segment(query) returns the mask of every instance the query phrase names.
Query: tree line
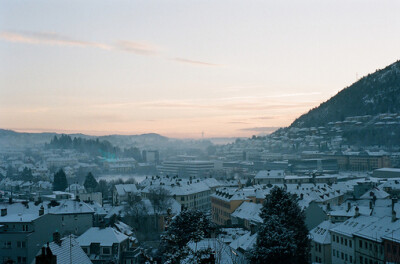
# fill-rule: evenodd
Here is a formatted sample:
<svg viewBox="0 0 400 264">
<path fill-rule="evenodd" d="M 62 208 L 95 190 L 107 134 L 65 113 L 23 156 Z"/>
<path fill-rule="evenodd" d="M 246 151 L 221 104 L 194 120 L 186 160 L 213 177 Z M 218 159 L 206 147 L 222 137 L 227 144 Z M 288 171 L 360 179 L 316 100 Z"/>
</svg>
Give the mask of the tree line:
<svg viewBox="0 0 400 264">
<path fill-rule="evenodd" d="M 45 143 L 45 148 L 50 149 L 73 149 L 79 152 L 87 153 L 93 156 L 101 156 L 107 158 L 132 157 L 139 162 L 143 161 L 142 157 L 141 152 L 138 148 L 134 147 L 126 148 L 122 149 L 116 146 L 112 145 L 109 141 L 105 140 L 93 139 L 88 139 L 77 137 L 72 138 L 71 136 L 64 134 L 60 136 L 55 136 L 51 139 L 50 143 Z"/>
</svg>

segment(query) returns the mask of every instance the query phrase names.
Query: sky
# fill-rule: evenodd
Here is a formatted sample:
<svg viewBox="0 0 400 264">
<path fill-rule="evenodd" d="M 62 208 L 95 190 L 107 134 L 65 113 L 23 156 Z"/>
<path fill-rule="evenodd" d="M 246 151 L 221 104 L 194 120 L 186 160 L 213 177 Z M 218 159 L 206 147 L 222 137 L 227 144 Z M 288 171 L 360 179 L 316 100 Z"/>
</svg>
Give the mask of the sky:
<svg viewBox="0 0 400 264">
<path fill-rule="evenodd" d="M 361 77 L 400 59 L 400 1 L 396 0 L 262 0 L 238 0 L 127 1 L 96 0 L 78 1 L 42 1 L 0 0 L 0 128 L 32 132 L 86 133 L 94 135 L 158 133 L 169 137 L 186 138 L 219 137 L 241 137 L 269 133 L 278 127 L 287 126 L 297 117 L 323 102 Z"/>
</svg>

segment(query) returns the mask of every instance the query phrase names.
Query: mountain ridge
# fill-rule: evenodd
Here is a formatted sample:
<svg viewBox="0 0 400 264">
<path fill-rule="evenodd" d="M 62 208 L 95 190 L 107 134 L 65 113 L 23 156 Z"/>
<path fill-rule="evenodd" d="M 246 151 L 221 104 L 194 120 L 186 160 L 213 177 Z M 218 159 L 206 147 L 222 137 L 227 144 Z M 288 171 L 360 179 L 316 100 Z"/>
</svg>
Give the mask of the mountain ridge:
<svg viewBox="0 0 400 264">
<path fill-rule="evenodd" d="M 400 59 L 386 67 L 369 74 L 351 85 L 343 89 L 334 96 L 297 118 L 289 127 L 311 127 L 322 126 L 329 122 L 344 121 L 345 117 L 368 115 L 375 115 L 385 113 L 400 113 Z"/>
</svg>

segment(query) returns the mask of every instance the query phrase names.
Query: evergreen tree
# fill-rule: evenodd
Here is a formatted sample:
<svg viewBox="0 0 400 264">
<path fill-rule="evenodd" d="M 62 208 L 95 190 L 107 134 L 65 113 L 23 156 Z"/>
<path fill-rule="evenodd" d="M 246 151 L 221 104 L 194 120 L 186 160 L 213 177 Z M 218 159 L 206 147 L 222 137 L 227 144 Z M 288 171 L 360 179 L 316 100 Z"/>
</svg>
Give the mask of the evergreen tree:
<svg viewBox="0 0 400 264">
<path fill-rule="evenodd" d="M 285 227 L 277 216 L 274 215 L 265 220 L 264 224 L 261 226 L 257 237 L 256 246 L 250 253 L 250 259 L 251 263 L 259 264 L 268 263 L 287 263 L 289 264 L 296 263 L 296 256 L 295 256 L 297 247 L 295 241 L 294 236 L 294 232 Z"/>
<path fill-rule="evenodd" d="M 91 172 L 89 172 L 86 177 L 85 179 L 84 186 L 86 190 L 91 191 L 95 190 L 98 186 L 98 183 Z"/>
<path fill-rule="evenodd" d="M 30 169 L 26 167 L 25 167 L 22 172 L 20 176 L 20 179 L 24 181 L 32 181 L 33 179 L 33 177 L 31 169 Z"/>
<path fill-rule="evenodd" d="M 198 242 L 205 238 L 210 237 L 211 233 L 215 232 L 216 228 L 208 219 L 203 212 L 195 210 L 184 210 L 172 220 L 165 234 L 162 236 L 161 251 L 163 255 L 169 263 L 180 263 L 180 260 L 184 259 L 190 253 L 190 249 L 186 246 L 189 241 Z"/>
<path fill-rule="evenodd" d="M 54 174 L 53 189 L 55 191 L 65 191 L 65 190 L 68 186 L 68 185 L 65 172 L 61 169 L 59 171 Z"/>
<path fill-rule="evenodd" d="M 257 243 L 250 255 L 251 263 L 266 263 L 258 260 L 278 260 L 282 263 L 293 264 L 298 264 L 309 263 L 310 241 L 308 237 L 308 231 L 304 221 L 306 216 L 303 211 L 299 206 L 297 197 L 287 192 L 284 188 L 274 187 L 266 197 L 262 210 L 260 214 L 263 220 L 257 239 Z M 268 261 L 268 263 L 274 263 L 277 261 Z M 285 245 L 288 248 L 284 249 Z M 275 247 L 272 245 L 278 245 Z"/>
</svg>

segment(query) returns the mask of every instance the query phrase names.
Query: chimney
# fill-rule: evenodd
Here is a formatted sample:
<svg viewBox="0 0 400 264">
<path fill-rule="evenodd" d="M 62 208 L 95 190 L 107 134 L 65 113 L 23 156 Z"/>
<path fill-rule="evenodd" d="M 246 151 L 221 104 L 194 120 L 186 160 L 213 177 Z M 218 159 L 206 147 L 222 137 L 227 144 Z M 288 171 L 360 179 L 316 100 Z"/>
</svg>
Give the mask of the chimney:
<svg viewBox="0 0 400 264">
<path fill-rule="evenodd" d="M 398 198 L 394 197 L 392 199 L 392 211 L 394 211 L 395 204 L 396 204 L 398 200 L 396 199 Z"/>
<path fill-rule="evenodd" d="M 396 211 L 393 210 L 392 213 L 392 222 L 395 222 L 397 220 L 396 215 Z"/>
<path fill-rule="evenodd" d="M 355 216 L 353 217 L 357 217 L 360 216 L 359 210 L 358 206 L 356 206 L 355 211 Z"/>
<path fill-rule="evenodd" d="M 251 235 L 255 234 L 257 230 L 257 226 L 255 224 L 251 224 L 250 227 L 250 229 Z"/>
<path fill-rule="evenodd" d="M 53 242 L 54 242 L 59 245 L 61 245 L 61 237 L 59 232 L 55 232 L 54 234 L 53 232 Z"/>
<path fill-rule="evenodd" d="M 39 216 L 45 215 L 44 214 L 44 208 L 42 204 L 39 210 Z"/>
<path fill-rule="evenodd" d="M 347 212 L 349 212 L 351 208 L 351 204 L 349 201 L 347 204 Z"/>
<path fill-rule="evenodd" d="M 7 208 L 2 208 L 1 211 L 1 216 L 6 216 L 7 214 Z"/>
<path fill-rule="evenodd" d="M 303 200 L 304 198 L 304 194 L 302 192 L 300 195 L 300 200 Z"/>
<path fill-rule="evenodd" d="M 373 202 L 371 200 L 369 203 L 369 208 L 372 209 L 373 207 Z"/>
<path fill-rule="evenodd" d="M 330 203 L 327 203 L 327 210 L 330 211 L 331 210 L 331 206 Z"/>
</svg>

